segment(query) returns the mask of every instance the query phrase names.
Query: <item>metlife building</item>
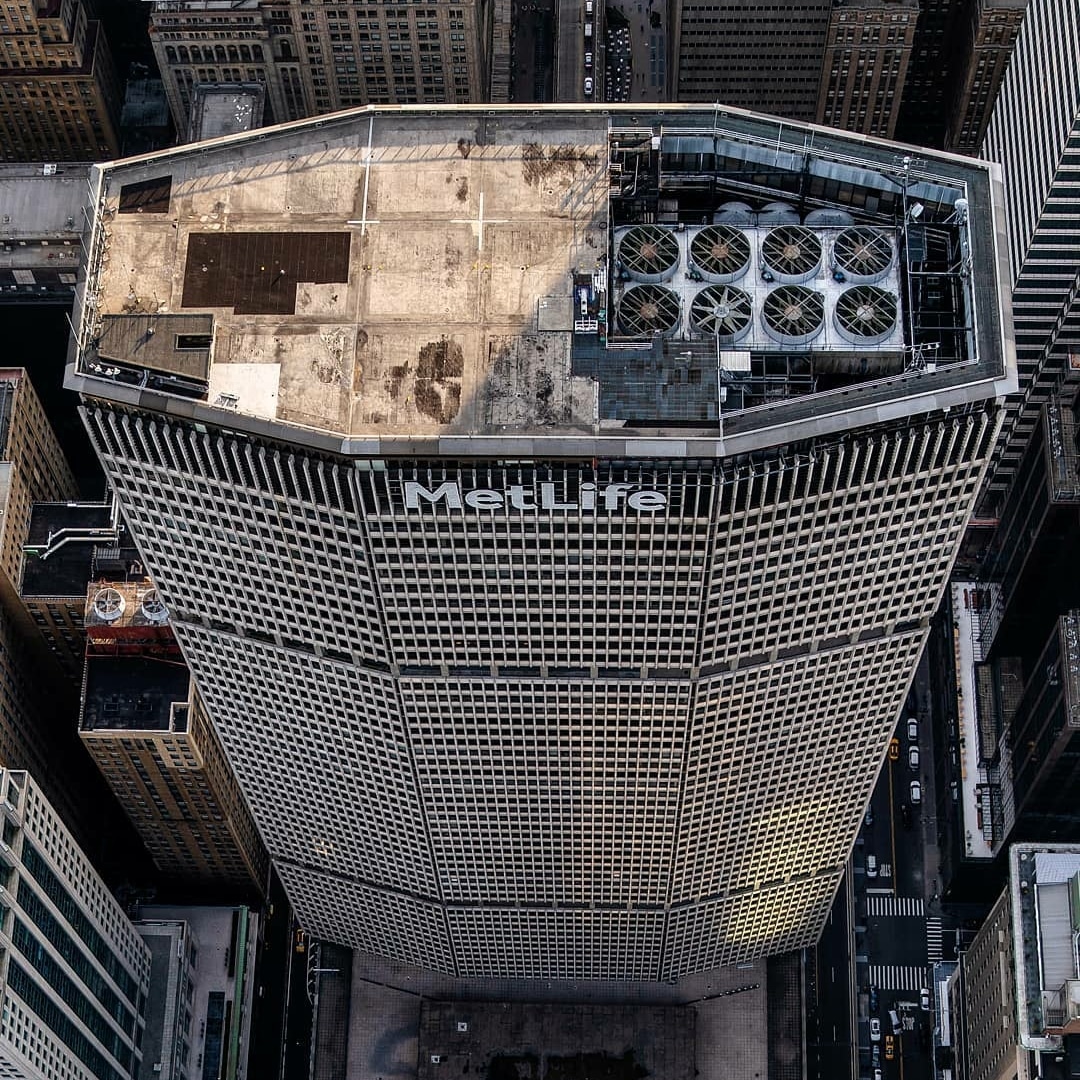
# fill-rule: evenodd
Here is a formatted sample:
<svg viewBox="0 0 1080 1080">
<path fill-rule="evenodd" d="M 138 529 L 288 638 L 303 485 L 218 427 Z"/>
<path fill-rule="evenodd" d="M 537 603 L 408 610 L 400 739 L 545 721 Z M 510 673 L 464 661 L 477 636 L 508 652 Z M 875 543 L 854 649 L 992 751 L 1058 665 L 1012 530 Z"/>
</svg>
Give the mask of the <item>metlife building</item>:
<svg viewBox="0 0 1080 1080">
<path fill-rule="evenodd" d="M 85 418 L 259 828 L 304 925 L 316 935 L 451 977 L 664 982 L 812 943 L 826 918 L 998 429 L 998 400 L 1016 386 L 1007 303 L 1001 295 L 999 179 L 987 163 L 903 148 L 725 109 L 369 108 L 95 168 L 92 242 L 68 384 L 83 394 Z"/>
</svg>

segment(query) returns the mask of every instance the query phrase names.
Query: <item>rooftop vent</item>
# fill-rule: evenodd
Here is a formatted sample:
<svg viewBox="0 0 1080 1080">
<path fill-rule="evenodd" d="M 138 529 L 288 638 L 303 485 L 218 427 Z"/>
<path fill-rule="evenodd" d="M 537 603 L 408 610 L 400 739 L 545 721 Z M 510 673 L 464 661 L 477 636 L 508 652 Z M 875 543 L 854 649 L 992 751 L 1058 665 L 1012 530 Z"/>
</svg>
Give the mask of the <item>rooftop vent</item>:
<svg viewBox="0 0 1080 1080">
<path fill-rule="evenodd" d="M 764 226 L 785 225 L 789 224 L 797 226 L 800 222 L 800 216 L 794 207 L 787 203 L 778 201 L 766 204 L 759 213 L 757 220 L 759 224 Z"/>
<path fill-rule="evenodd" d="M 743 225 L 751 225 L 754 221 L 754 212 L 748 204 L 736 201 L 723 203 L 713 214 L 712 220 L 714 224 Z"/>
<path fill-rule="evenodd" d="M 839 272 L 843 279 L 855 284 L 873 284 L 883 279 L 892 268 L 894 252 L 890 237 L 885 231 L 864 227 L 851 227 L 843 230 L 837 235 L 833 244 L 832 257 L 834 272 Z"/>
<path fill-rule="evenodd" d="M 156 589 L 150 589 L 142 597 L 140 611 L 143 617 L 150 623 L 156 625 L 161 625 L 167 622 L 169 617 L 168 612 Z"/>
<path fill-rule="evenodd" d="M 762 243 L 762 277 L 786 284 L 797 284 L 807 281 L 815 275 L 820 267 L 822 254 L 820 240 L 811 230 L 799 225 L 783 225 L 769 232 Z"/>
<path fill-rule="evenodd" d="M 834 320 L 838 333 L 851 344 L 868 345 L 881 343 L 891 335 L 895 327 L 897 318 L 897 297 L 892 293 L 874 285 L 857 285 L 844 291 L 837 300 L 834 311 Z"/>
<path fill-rule="evenodd" d="M 120 592 L 113 588 L 107 587 L 98 591 L 93 598 L 92 605 L 93 616 L 102 622 L 110 624 L 120 619 L 123 615 L 126 608 L 126 601 Z"/>
<path fill-rule="evenodd" d="M 679 263 L 679 247 L 675 234 L 669 230 L 654 225 L 644 225 L 632 228 L 621 239 L 618 250 L 618 258 L 626 271 L 634 280 L 647 283 L 659 283 L 673 276 Z"/>
<path fill-rule="evenodd" d="M 753 313 L 751 299 L 745 291 L 730 285 L 714 285 L 701 290 L 694 297 L 691 306 L 691 321 L 703 333 L 717 335 L 721 345 L 730 345 L 744 338 L 751 329 Z"/>
<path fill-rule="evenodd" d="M 635 336 L 650 336 L 657 332 L 665 334 L 671 333 L 678 325 L 680 317 L 680 304 L 678 295 L 671 290 L 655 285 L 639 285 L 627 290 L 619 305 L 619 323 L 624 333 Z"/>
<path fill-rule="evenodd" d="M 690 242 L 690 262 L 705 281 L 717 284 L 730 283 L 743 277 L 749 268 L 751 255 L 749 240 L 744 233 L 734 227 L 723 225 L 715 225 L 701 229 Z"/>
<path fill-rule="evenodd" d="M 807 344 L 821 333 L 824 320 L 824 298 L 821 293 L 801 285 L 786 285 L 772 290 L 766 298 L 762 310 L 763 327 L 771 338 L 784 346 L 793 347 Z"/>
</svg>

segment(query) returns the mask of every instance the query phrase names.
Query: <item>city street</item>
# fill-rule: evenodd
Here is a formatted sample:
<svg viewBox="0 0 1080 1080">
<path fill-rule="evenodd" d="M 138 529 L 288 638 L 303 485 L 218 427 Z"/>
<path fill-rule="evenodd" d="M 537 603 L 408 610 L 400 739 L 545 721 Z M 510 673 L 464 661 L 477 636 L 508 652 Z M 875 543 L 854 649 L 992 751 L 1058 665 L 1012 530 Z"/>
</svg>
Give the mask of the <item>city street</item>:
<svg viewBox="0 0 1080 1080">
<path fill-rule="evenodd" d="M 932 965 L 955 957 L 955 939 L 963 914 L 943 909 L 938 894 L 938 849 L 928 666 L 924 660 L 919 669 L 857 839 L 849 871 L 817 949 L 807 951 L 808 1075 L 814 1077 L 856 1076 L 862 1080 L 932 1080 L 935 1009 Z M 850 907 L 854 931 L 849 936 L 845 916 Z M 854 1020 L 854 1055 L 849 1029 Z M 849 961 L 853 942 L 854 964 Z"/>
</svg>

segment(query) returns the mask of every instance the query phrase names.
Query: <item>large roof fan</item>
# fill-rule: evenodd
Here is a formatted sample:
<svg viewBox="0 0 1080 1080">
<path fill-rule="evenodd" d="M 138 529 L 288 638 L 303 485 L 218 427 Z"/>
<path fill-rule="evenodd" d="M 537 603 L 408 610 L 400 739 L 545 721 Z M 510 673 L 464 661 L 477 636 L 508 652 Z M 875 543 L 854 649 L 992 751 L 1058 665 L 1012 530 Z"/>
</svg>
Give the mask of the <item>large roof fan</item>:
<svg viewBox="0 0 1080 1080">
<path fill-rule="evenodd" d="M 617 256 L 627 272 L 636 280 L 655 283 L 665 280 L 674 273 L 679 261 L 679 247 L 675 234 L 671 231 L 655 225 L 645 225 L 632 228 L 620 239 Z"/>
<path fill-rule="evenodd" d="M 693 265 L 708 282 L 724 283 L 736 280 L 745 274 L 750 264 L 751 253 L 749 240 L 741 230 L 725 225 L 715 225 L 704 228 L 693 237 L 690 246 L 690 259 Z"/>
<path fill-rule="evenodd" d="M 766 279 L 791 284 L 804 282 L 816 274 L 821 264 L 821 244 L 817 235 L 811 230 L 799 225 L 784 225 L 770 231 L 765 237 L 762 244 L 763 275 Z"/>
<path fill-rule="evenodd" d="M 787 285 L 774 289 L 767 295 L 762 310 L 763 323 L 768 334 L 779 343 L 790 346 L 808 343 L 821 332 L 824 319 L 824 298 L 822 294 L 805 286 Z"/>
<path fill-rule="evenodd" d="M 680 316 L 679 296 L 670 290 L 656 285 L 638 285 L 627 290 L 619 305 L 619 323 L 624 333 L 635 336 L 649 336 L 657 332 L 665 333 L 671 331 L 678 324 Z"/>
<path fill-rule="evenodd" d="M 833 265 L 846 279 L 858 284 L 871 284 L 884 278 L 892 267 L 894 251 L 890 235 L 884 230 L 858 226 L 845 229 L 838 233 L 833 244 Z"/>
<path fill-rule="evenodd" d="M 897 322 L 897 298 L 894 294 L 882 288 L 870 285 L 857 285 L 844 291 L 837 300 L 834 313 L 837 328 L 843 337 L 853 344 L 874 344 L 882 342 L 892 334 Z"/>
<path fill-rule="evenodd" d="M 730 285 L 714 285 L 703 289 L 693 298 L 691 309 L 691 320 L 698 329 L 707 334 L 713 334 L 722 339 L 732 343 L 746 336 L 751 327 L 753 313 L 751 299 L 745 291 Z"/>
</svg>

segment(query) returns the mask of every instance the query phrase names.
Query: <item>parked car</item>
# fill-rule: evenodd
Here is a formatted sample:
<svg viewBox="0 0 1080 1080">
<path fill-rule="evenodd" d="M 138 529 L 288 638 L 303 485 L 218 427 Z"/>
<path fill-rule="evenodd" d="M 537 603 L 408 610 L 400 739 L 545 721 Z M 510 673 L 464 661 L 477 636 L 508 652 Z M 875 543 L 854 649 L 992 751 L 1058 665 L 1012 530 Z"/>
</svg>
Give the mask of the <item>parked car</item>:
<svg viewBox="0 0 1080 1080">
<path fill-rule="evenodd" d="M 878 861 L 875 854 L 868 854 L 866 860 L 866 873 L 867 877 L 876 877 L 878 874 Z"/>
<path fill-rule="evenodd" d="M 923 1011 L 930 1011 L 930 993 L 928 988 L 924 987 L 920 991 L 920 1006 Z"/>
<path fill-rule="evenodd" d="M 874 1013 L 878 1012 L 879 1004 L 878 988 L 872 985 L 869 988 L 869 1008 L 870 1012 Z"/>
<path fill-rule="evenodd" d="M 917 805 L 921 804 L 922 796 L 922 792 L 921 783 L 917 780 L 912 780 L 909 787 L 910 800 L 913 805 Z"/>
<path fill-rule="evenodd" d="M 881 1027 L 880 1020 L 876 1017 L 871 1017 L 869 1022 L 870 1034 L 870 1038 L 872 1043 L 880 1042 L 881 1038 Z"/>
<path fill-rule="evenodd" d="M 915 771 L 918 771 L 919 766 L 920 754 L 919 747 L 913 745 L 908 748 L 908 763 L 910 768 Z"/>
<path fill-rule="evenodd" d="M 913 817 L 911 807 L 909 803 L 906 802 L 901 804 L 900 810 L 902 825 L 905 830 L 910 830 L 913 825 Z"/>
<path fill-rule="evenodd" d="M 907 736 L 910 741 L 915 742 L 918 737 L 918 721 L 914 718 L 907 718 Z"/>
</svg>

